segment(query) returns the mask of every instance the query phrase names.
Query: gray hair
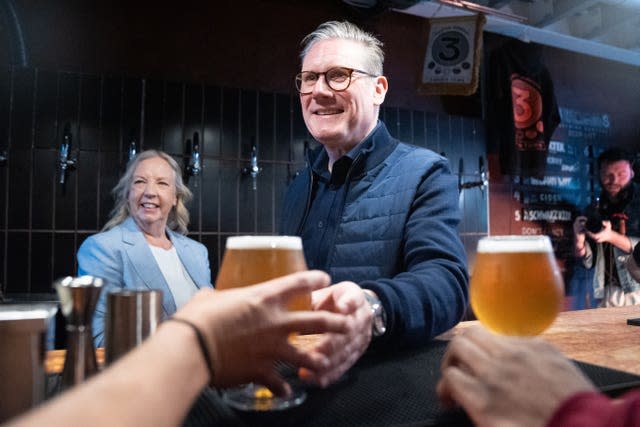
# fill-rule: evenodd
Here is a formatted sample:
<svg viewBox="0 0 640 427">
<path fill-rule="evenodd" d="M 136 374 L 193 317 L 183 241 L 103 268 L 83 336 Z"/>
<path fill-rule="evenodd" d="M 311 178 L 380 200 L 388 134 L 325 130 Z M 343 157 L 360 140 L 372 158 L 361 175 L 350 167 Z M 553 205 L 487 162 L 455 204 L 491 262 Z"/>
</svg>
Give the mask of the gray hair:
<svg viewBox="0 0 640 427">
<path fill-rule="evenodd" d="M 323 40 L 336 39 L 351 40 L 362 44 L 366 52 L 365 67 L 367 72 L 377 75 L 382 75 L 383 71 L 384 53 L 382 49 L 383 43 L 373 35 L 364 31 L 355 25 L 349 22 L 328 21 L 318 26 L 316 30 L 304 37 L 301 42 L 302 50 L 299 57 L 303 60 L 316 42 Z"/>
<path fill-rule="evenodd" d="M 169 228 L 182 234 L 188 233 L 189 215 L 186 205 L 192 198 L 192 194 L 188 187 L 183 182 L 180 166 L 171 156 L 164 152 L 157 150 L 147 150 L 140 153 L 128 164 L 125 172 L 117 184 L 112 191 L 116 201 L 109 220 L 103 228 L 104 232 L 124 222 L 131 214 L 128 201 L 133 175 L 137 167 L 142 161 L 153 158 L 158 157 L 166 161 L 174 171 L 177 203 L 171 210 L 169 214 L 167 224 Z"/>
</svg>

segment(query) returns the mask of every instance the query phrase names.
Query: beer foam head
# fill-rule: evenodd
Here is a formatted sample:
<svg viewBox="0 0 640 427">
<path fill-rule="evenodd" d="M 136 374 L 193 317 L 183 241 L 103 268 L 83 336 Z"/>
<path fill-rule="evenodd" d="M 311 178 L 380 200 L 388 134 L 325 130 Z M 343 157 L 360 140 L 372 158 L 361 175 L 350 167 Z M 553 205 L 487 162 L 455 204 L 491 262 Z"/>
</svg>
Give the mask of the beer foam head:
<svg viewBox="0 0 640 427">
<path fill-rule="evenodd" d="M 228 238 L 226 242 L 226 249 L 268 249 L 273 248 L 293 250 L 302 250 L 302 242 L 300 237 L 296 236 L 272 236 L 249 235 L 245 236 L 233 236 Z"/>
<path fill-rule="evenodd" d="M 477 252 L 488 253 L 523 252 L 552 252 L 552 247 L 551 242 L 548 236 L 491 236 L 479 239 Z"/>
</svg>

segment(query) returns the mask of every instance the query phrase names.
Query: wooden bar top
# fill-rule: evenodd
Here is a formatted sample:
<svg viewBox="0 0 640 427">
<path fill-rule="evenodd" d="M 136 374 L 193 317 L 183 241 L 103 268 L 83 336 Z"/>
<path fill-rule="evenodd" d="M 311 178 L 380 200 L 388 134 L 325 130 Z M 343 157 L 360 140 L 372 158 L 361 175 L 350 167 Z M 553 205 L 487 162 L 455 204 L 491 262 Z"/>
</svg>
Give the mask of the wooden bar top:
<svg viewBox="0 0 640 427">
<path fill-rule="evenodd" d="M 66 350 L 51 350 L 46 352 L 45 361 L 45 372 L 48 374 L 58 374 L 62 373 L 64 367 L 64 363 L 66 355 Z M 104 348 L 101 347 L 96 349 L 96 358 L 99 368 L 102 368 L 104 365 L 104 361 L 105 357 Z"/>
<path fill-rule="evenodd" d="M 540 335 L 555 345 L 568 357 L 576 360 L 634 373 L 640 375 L 640 326 L 626 325 L 627 318 L 640 317 L 640 306 L 629 306 L 627 307 L 605 308 L 561 312 L 550 328 Z M 61 373 L 64 362 L 65 350 L 56 350 L 47 352 L 46 359 L 46 373 Z M 477 321 L 467 321 L 459 323 L 455 328 L 437 337 L 441 339 L 449 339 L 467 327 L 480 323 Z M 104 363 L 104 348 L 97 348 L 96 352 L 98 363 L 101 367 Z"/>
<path fill-rule="evenodd" d="M 640 317 L 640 306 L 630 306 L 626 307 L 602 308 L 561 312 L 550 328 L 543 332 L 540 336 L 556 346 L 568 357 L 576 360 L 634 373 L 640 375 L 640 326 L 627 325 L 627 318 Z M 451 330 L 438 338 L 449 339 L 465 328 L 478 323 L 477 321 L 462 322 Z"/>
<path fill-rule="evenodd" d="M 66 354 L 66 350 L 63 349 L 59 350 L 50 350 L 46 352 L 45 359 L 45 372 L 48 374 L 59 374 L 63 371 Z M 314 344 L 321 336 L 321 334 L 310 334 L 306 335 L 296 335 L 293 339 L 296 345 L 304 349 Z M 102 346 L 96 349 L 96 360 L 100 369 L 104 367 L 105 363 L 105 350 Z"/>
</svg>

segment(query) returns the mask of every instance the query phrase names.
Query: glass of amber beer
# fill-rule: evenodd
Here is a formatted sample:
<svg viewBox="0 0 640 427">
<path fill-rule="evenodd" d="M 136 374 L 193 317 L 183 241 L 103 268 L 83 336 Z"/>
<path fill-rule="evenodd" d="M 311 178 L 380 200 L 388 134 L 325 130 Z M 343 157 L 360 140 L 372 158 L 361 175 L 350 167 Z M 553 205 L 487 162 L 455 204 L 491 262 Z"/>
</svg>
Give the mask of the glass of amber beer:
<svg viewBox="0 0 640 427">
<path fill-rule="evenodd" d="M 221 266 L 216 279 L 216 289 L 221 290 L 252 285 L 296 272 L 307 270 L 300 237 L 294 236 L 234 236 L 227 239 L 226 248 Z M 225 390 L 222 395 L 225 402 L 237 409 L 255 411 L 264 411 L 284 409 L 299 406 L 306 398 L 306 393 L 303 388 L 296 385 L 297 370 L 292 367 L 283 367 L 281 374 L 287 377 L 292 377 L 290 383 L 293 393 L 285 399 L 274 395 L 265 387 L 258 384 L 248 384 L 238 387 Z M 311 310 L 311 294 L 289 300 L 287 308 L 292 311 L 297 310 Z"/>
<path fill-rule="evenodd" d="M 537 335 L 550 326 L 561 309 L 564 292 L 563 281 L 554 256 L 550 239 L 546 236 L 495 236 L 479 239 L 477 256 L 470 284 L 470 299 L 472 308 L 479 321 L 494 332 L 506 335 L 527 336 Z"/>
</svg>

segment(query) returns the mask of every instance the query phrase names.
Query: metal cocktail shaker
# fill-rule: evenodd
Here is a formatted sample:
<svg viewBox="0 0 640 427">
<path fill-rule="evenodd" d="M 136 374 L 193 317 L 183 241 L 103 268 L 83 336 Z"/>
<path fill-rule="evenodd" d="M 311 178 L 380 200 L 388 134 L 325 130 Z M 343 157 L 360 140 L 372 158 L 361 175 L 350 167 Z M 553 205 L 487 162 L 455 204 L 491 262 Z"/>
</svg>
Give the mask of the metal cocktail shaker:
<svg viewBox="0 0 640 427">
<path fill-rule="evenodd" d="M 66 389 L 82 382 L 87 378 L 97 372 L 97 364 L 91 326 L 93 315 L 103 283 L 102 279 L 89 276 L 66 277 L 57 281 L 54 285 L 59 297 L 61 310 L 66 319 L 67 343 L 67 348 L 62 378 L 62 388 Z"/>
<path fill-rule="evenodd" d="M 0 423 L 29 409 L 45 400 L 46 396 L 45 362 L 45 337 L 52 326 L 57 308 L 56 304 L 2 304 L 0 310 Z"/>
<path fill-rule="evenodd" d="M 161 321 L 163 295 L 161 290 L 139 289 L 124 289 L 107 293 L 107 315 L 105 321 L 105 362 L 110 365 L 118 358 L 140 344 L 148 337 L 155 332 Z"/>
</svg>

